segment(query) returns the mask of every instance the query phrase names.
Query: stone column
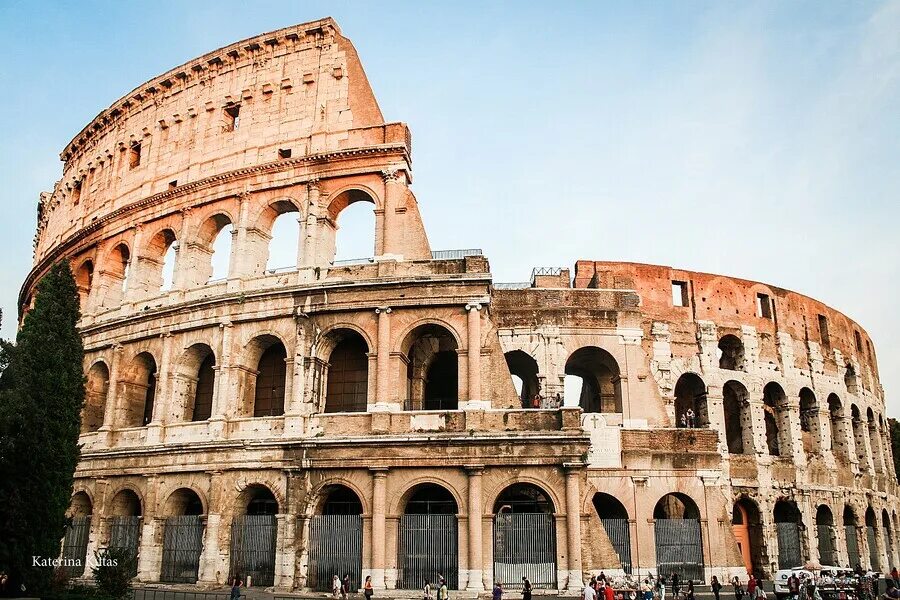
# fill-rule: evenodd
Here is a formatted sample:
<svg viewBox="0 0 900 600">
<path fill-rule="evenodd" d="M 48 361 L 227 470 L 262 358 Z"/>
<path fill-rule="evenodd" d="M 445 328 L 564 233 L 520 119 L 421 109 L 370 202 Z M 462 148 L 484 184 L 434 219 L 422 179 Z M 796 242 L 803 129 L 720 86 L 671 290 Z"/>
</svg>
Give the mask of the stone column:
<svg viewBox="0 0 900 600">
<path fill-rule="evenodd" d="M 468 313 L 467 328 L 467 377 L 468 383 L 466 408 L 488 408 L 487 403 L 483 401 L 481 389 L 481 330 L 480 317 L 481 303 L 470 303 L 465 306 Z"/>
<path fill-rule="evenodd" d="M 788 431 L 780 433 L 780 438 L 779 442 L 785 442 L 787 447 L 781 450 L 782 456 L 792 458 L 795 465 L 799 467 L 805 466 L 807 462 L 803 443 L 802 428 L 800 410 L 800 403 L 798 397 L 792 397 L 785 401 L 781 409 L 787 411 L 787 414 L 783 424 L 779 422 L 779 427 L 787 425 Z"/>
<path fill-rule="evenodd" d="M 307 183 L 307 187 L 308 209 L 305 218 L 305 226 L 301 229 L 303 236 L 300 241 L 302 248 L 299 265 L 302 266 L 313 266 L 316 264 L 317 246 L 317 224 L 318 204 L 320 195 L 319 178 L 310 178 Z"/>
<path fill-rule="evenodd" d="M 158 486 L 158 478 L 154 475 L 146 476 L 146 484 L 144 488 L 146 492 L 143 502 L 143 519 L 138 558 L 138 579 L 143 582 L 154 582 L 159 580 L 161 567 L 161 548 L 163 520 L 157 516 L 156 494 Z"/>
<path fill-rule="evenodd" d="M 276 514 L 277 524 L 277 532 L 275 572 L 275 587 L 283 589 L 292 590 L 294 579 L 296 517 L 289 514 Z"/>
<path fill-rule="evenodd" d="M 384 192 L 384 205 L 382 241 L 381 248 L 376 250 L 376 254 L 385 259 L 402 259 L 402 250 L 400 240 L 401 228 L 397 218 L 397 209 L 401 206 L 404 183 L 399 179 L 406 176 L 401 172 L 393 168 L 382 170 L 382 175 L 385 187 Z"/>
<path fill-rule="evenodd" d="M 119 394 L 118 386 L 119 371 L 123 349 L 122 345 L 117 343 L 113 345 L 108 384 L 106 402 L 104 409 L 104 415 L 103 424 L 98 430 L 107 434 L 106 445 L 111 445 L 112 441 L 110 437 L 110 432 L 116 428 L 115 416 L 116 414 L 116 406 Z"/>
<path fill-rule="evenodd" d="M 378 315 L 376 368 L 377 373 L 376 377 L 375 404 L 374 410 L 389 410 L 391 385 L 390 378 L 390 340 L 391 334 L 390 321 L 391 307 L 376 308 L 376 314 Z"/>
<path fill-rule="evenodd" d="M 231 322 L 226 322 L 219 324 L 220 333 L 218 350 L 216 354 L 216 366 L 213 396 L 210 417 L 210 434 L 213 439 L 221 438 L 224 434 L 228 400 L 232 389 L 232 381 L 233 371 L 231 363 L 231 347 L 234 328 Z"/>
<path fill-rule="evenodd" d="M 567 563 L 567 590 L 572 591 L 577 591 L 581 589 L 582 583 L 581 536 L 580 501 L 580 491 L 579 478 L 583 465 L 577 464 L 564 464 L 566 485 Z"/>
<path fill-rule="evenodd" d="M 484 467 L 480 465 L 471 465 L 466 467 L 468 476 L 468 576 L 467 591 L 481 592 L 485 590 L 483 581 L 482 532 L 482 482 Z"/>
<path fill-rule="evenodd" d="M 386 524 L 386 486 L 387 468 L 372 468 L 373 486 L 372 509 L 372 534 L 370 539 L 371 547 L 371 569 L 369 573 L 372 578 L 373 588 L 380 589 L 385 589 L 385 558 Z"/>
<path fill-rule="evenodd" d="M 208 512 L 205 525 L 203 545 L 199 568 L 198 583 L 210 584 L 222 584 L 227 576 L 227 570 L 223 575 L 220 563 L 221 552 L 219 543 L 221 527 L 229 525 L 222 522 L 223 502 L 222 496 L 225 490 L 221 472 L 213 472 L 210 479 Z"/>
<path fill-rule="evenodd" d="M 191 208 L 189 207 L 181 210 L 182 218 L 181 226 L 178 238 L 176 242 L 176 258 L 175 267 L 173 275 L 172 290 L 183 290 L 186 286 L 188 280 L 188 273 L 189 265 L 186 258 L 188 250 L 187 241 L 191 234 L 191 223 L 190 218 L 191 212 Z"/>
<path fill-rule="evenodd" d="M 136 283 L 135 278 L 136 273 L 139 262 L 139 257 L 142 246 L 142 226 L 136 226 L 128 261 L 125 268 L 125 284 L 122 293 L 122 304 L 130 303 L 135 301 L 139 291 L 139 287 Z"/>
</svg>

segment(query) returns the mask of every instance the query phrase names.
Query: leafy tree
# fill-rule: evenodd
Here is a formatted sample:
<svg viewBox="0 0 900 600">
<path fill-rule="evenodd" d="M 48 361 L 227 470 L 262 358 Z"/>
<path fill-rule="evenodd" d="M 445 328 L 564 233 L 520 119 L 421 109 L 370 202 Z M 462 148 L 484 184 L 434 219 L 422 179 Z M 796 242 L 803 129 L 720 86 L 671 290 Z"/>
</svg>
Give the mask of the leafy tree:
<svg viewBox="0 0 900 600">
<path fill-rule="evenodd" d="M 68 261 L 53 265 L 38 284 L 34 307 L 27 315 L 17 337 L 16 345 L 3 372 L 0 387 L 0 531 L 0 569 L 10 574 L 12 589 L 17 589 L 23 582 L 29 595 L 45 593 L 50 586 L 53 575 L 52 569 L 32 566 L 32 555 L 52 559 L 59 555 L 79 452 L 80 413 L 84 401 L 83 346 L 76 324 L 80 316 L 77 289 Z"/>
<path fill-rule="evenodd" d="M 119 548 L 111 548 L 95 553 L 95 560 L 96 566 L 92 567 L 92 571 L 97 584 L 97 596 L 114 600 L 120 600 L 128 597 L 131 590 L 131 582 L 136 569 L 136 557 L 132 552 Z"/>
<path fill-rule="evenodd" d="M 900 422 L 893 418 L 889 418 L 889 427 L 895 474 L 900 482 Z"/>
</svg>

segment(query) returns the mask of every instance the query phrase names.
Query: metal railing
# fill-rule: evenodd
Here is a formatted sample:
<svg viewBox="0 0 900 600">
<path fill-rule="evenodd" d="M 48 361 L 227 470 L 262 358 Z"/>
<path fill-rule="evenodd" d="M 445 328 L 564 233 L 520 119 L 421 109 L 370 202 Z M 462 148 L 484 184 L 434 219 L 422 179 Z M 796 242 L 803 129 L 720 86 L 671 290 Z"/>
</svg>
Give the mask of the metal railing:
<svg viewBox="0 0 900 600">
<path fill-rule="evenodd" d="M 375 262 L 373 257 L 366 257 L 364 258 L 356 258 L 352 259 L 336 260 L 331 263 L 334 267 L 341 266 L 347 266 L 367 264 Z"/>
<path fill-rule="evenodd" d="M 458 398 L 438 398 L 425 400 L 420 398 L 418 399 L 403 399 L 403 411 L 446 411 L 458 409 Z"/>
<path fill-rule="evenodd" d="M 230 594 L 226 592 L 197 592 L 185 590 L 170 590 L 151 588 L 136 588 L 132 590 L 132 600 L 225 600 L 230 598 Z M 244 589 L 241 595 L 245 597 Z"/>
<path fill-rule="evenodd" d="M 264 272 L 268 275 L 282 273 L 294 272 L 298 270 L 298 268 L 295 264 L 290 266 L 268 269 Z"/>
<path fill-rule="evenodd" d="M 501 282 L 493 284 L 494 289 L 503 290 L 510 290 L 527 289 L 532 287 L 532 282 L 528 281 L 529 282 Z"/>
<path fill-rule="evenodd" d="M 431 255 L 433 260 L 459 259 L 471 256 L 482 256 L 483 254 L 482 249 L 474 248 L 468 249 L 457 249 L 432 251 Z"/>
<path fill-rule="evenodd" d="M 562 267 L 535 267 L 532 271 L 532 281 L 535 276 L 544 275 L 557 276 L 561 274 L 563 269 Z"/>
</svg>

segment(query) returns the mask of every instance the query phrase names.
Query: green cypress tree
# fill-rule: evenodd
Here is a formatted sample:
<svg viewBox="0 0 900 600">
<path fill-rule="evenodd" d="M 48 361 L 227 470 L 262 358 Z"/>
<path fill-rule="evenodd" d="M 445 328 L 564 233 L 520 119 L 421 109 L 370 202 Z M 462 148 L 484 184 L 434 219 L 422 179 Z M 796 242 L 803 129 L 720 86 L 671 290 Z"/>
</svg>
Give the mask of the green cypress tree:
<svg viewBox="0 0 900 600">
<path fill-rule="evenodd" d="M 25 584 L 29 595 L 45 592 L 51 584 L 53 577 L 52 569 L 32 566 L 32 556 L 55 559 L 59 555 L 79 452 L 80 413 L 84 401 L 83 346 L 76 324 L 79 318 L 79 303 L 76 286 L 68 261 L 53 265 L 37 286 L 34 307 L 26 316 L 0 383 L 0 568 L 9 574 L 15 590 L 21 582 Z"/>
<path fill-rule="evenodd" d="M 900 424 L 895 418 L 888 418 L 891 444 L 896 478 L 900 481 Z"/>
</svg>

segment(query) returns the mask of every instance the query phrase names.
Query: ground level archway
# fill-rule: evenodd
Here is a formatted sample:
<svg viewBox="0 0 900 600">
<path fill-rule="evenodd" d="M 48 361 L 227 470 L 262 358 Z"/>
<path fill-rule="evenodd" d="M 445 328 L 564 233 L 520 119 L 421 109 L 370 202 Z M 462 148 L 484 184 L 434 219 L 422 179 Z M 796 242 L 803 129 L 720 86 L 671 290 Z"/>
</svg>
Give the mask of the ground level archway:
<svg viewBox="0 0 900 600">
<path fill-rule="evenodd" d="M 331 591 L 332 578 L 335 574 L 342 578 L 349 576 L 351 589 L 357 589 L 361 583 L 363 532 L 362 502 L 354 491 L 343 485 L 332 485 L 325 488 L 321 494 L 322 500 L 316 514 L 311 517 L 309 527 L 309 587 L 316 591 Z"/>
<path fill-rule="evenodd" d="M 398 577 L 397 588 L 402 589 L 419 589 L 425 579 L 435 583 L 440 575 L 445 578 L 449 589 L 458 589 L 458 508 L 455 498 L 446 488 L 434 483 L 423 483 L 407 492 L 404 514 L 400 517 L 398 541 Z"/>
<path fill-rule="evenodd" d="M 699 509 L 694 501 L 686 495 L 678 492 L 667 494 L 660 499 L 654 509 L 655 546 L 658 572 L 668 574 L 677 573 L 681 581 L 704 581 L 704 567 Z"/>
<path fill-rule="evenodd" d="M 523 588 L 523 577 L 528 577 L 534 588 L 556 589 L 557 583 L 556 538 L 554 507 L 548 495 L 541 488 L 529 483 L 518 483 L 505 488 L 498 496 L 493 509 L 493 564 L 494 580 L 501 583 L 504 588 Z"/>
</svg>

